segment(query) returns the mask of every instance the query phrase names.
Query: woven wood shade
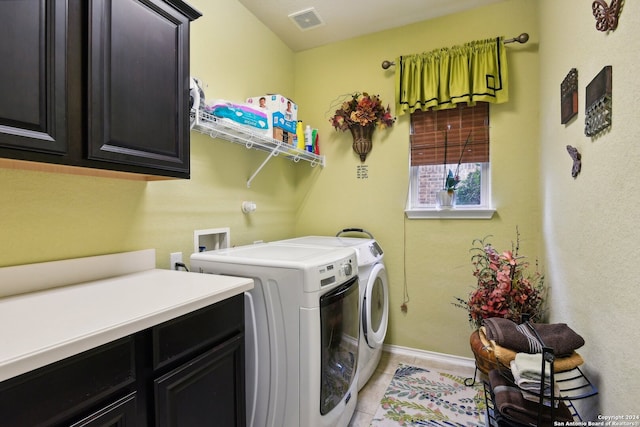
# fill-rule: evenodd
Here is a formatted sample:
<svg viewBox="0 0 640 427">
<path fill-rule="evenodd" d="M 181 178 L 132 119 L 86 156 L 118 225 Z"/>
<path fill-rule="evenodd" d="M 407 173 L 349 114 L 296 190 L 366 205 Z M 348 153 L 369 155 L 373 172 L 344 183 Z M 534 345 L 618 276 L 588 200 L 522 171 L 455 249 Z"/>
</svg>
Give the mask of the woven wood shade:
<svg viewBox="0 0 640 427">
<path fill-rule="evenodd" d="M 452 109 L 432 111 L 416 111 L 411 114 L 411 166 L 430 165 L 440 165 L 445 163 L 445 134 L 447 143 L 446 158 L 446 164 L 456 164 L 460 158 L 465 141 L 469 138 L 469 142 L 462 157 L 462 163 L 489 162 L 489 103 L 479 102 L 474 106 L 459 105 Z"/>
</svg>

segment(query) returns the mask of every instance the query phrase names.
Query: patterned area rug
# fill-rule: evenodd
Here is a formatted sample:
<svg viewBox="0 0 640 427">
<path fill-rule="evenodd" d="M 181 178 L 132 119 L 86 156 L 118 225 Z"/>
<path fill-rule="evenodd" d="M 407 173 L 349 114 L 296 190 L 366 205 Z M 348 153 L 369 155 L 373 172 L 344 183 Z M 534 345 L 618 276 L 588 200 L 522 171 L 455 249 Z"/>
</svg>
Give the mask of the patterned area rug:
<svg viewBox="0 0 640 427">
<path fill-rule="evenodd" d="M 465 378 L 450 372 L 428 370 L 423 368 L 400 364 L 389 386 L 371 423 L 371 427 L 412 426 L 434 426 L 485 427 L 485 401 L 481 382 L 476 381 L 475 387 L 468 387 L 464 385 Z"/>
</svg>

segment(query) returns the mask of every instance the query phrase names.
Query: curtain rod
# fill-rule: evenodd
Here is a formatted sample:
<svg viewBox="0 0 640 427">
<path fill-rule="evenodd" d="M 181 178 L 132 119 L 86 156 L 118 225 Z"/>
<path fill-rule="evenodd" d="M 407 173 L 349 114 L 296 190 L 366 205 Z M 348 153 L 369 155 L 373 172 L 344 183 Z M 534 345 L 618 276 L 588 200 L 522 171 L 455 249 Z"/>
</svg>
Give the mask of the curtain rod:
<svg viewBox="0 0 640 427">
<path fill-rule="evenodd" d="M 504 40 L 504 44 L 516 42 L 523 44 L 525 43 L 529 40 L 529 36 L 528 33 L 521 33 L 519 36 L 512 38 Z M 386 70 L 387 69 L 395 65 L 395 63 L 391 61 L 385 60 L 382 63 L 382 68 Z"/>
</svg>

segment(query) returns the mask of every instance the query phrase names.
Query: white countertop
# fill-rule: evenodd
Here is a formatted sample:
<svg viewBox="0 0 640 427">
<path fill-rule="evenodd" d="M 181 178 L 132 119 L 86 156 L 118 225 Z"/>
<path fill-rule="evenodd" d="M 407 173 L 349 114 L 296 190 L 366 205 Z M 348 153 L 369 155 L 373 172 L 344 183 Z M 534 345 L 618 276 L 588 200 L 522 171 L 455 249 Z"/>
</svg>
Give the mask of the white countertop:
<svg viewBox="0 0 640 427">
<path fill-rule="evenodd" d="M 204 274 L 167 270 L 152 269 L 116 277 L 7 297 L 0 299 L 0 381 L 7 379 L 139 331 L 218 302 L 253 288 L 253 280 L 245 278 Z"/>
</svg>

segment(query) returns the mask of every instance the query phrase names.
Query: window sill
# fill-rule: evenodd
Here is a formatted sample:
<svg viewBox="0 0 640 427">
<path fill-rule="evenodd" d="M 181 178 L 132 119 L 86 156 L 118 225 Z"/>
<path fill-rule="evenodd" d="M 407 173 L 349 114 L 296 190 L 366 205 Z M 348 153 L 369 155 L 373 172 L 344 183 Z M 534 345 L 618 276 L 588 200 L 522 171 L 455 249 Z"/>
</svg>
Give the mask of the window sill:
<svg viewBox="0 0 640 427">
<path fill-rule="evenodd" d="M 495 209 L 463 208 L 444 209 L 440 210 L 441 209 L 430 208 L 432 209 L 406 209 L 405 212 L 407 218 L 412 219 L 491 219 L 496 211 Z"/>
</svg>

